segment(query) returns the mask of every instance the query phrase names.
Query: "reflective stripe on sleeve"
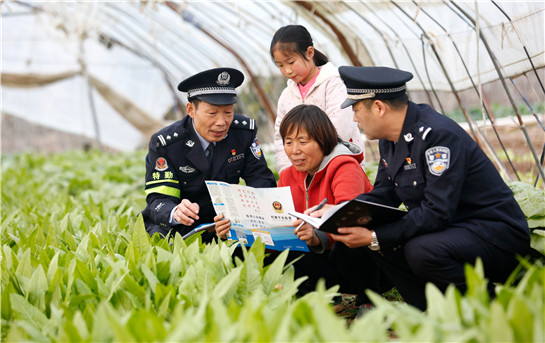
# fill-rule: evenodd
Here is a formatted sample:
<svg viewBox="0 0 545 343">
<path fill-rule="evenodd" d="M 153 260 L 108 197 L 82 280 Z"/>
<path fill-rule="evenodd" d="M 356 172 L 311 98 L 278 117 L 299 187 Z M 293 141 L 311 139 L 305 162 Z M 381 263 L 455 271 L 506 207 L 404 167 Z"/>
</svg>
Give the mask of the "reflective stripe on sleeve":
<svg viewBox="0 0 545 343">
<path fill-rule="evenodd" d="M 176 180 L 166 179 L 161 179 L 163 180 L 150 181 L 145 183 L 146 187 L 148 185 L 160 183 L 167 182 L 169 182 L 177 184 L 180 182 Z"/>
<path fill-rule="evenodd" d="M 150 194 L 151 193 L 156 193 L 177 197 L 175 198 L 180 198 L 181 194 L 180 190 L 176 188 L 165 186 L 157 186 L 159 187 L 150 188 L 145 190 L 146 195 Z"/>
</svg>

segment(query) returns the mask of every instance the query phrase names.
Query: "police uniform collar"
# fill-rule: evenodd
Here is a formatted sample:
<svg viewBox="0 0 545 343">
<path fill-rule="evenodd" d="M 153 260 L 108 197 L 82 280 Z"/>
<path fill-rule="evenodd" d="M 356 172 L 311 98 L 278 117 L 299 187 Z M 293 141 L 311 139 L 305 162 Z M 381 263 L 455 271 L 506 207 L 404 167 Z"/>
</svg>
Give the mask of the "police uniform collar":
<svg viewBox="0 0 545 343">
<path fill-rule="evenodd" d="M 215 145 L 215 142 L 209 142 L 200 135 L 196 129 L 194 125 L 194 122 L 191 118 L 191 123 L 193 130 L 197 137 L 200 143 L 203 150 L 206 150 L 209 144 L 212 143 Z"/>
<path fill-rule="evenodd" d="M 415 136 L 413 131 L 416 121 L 416 111 L 411 111 L 408 107 L 398 139 L 396 145 L 394 142 L 390 142 L 391 145 L 390 154 L 387 158 L 389 172 L 394 176 L 397 172 L 405 162 L 407 157 L 409 157 L 410 153 L 410 147 L 414 141 Z"/>
<path fill-rule="evenodd" d="M 417 118 L 416 117 L 416 113 L 415 108 L 413 103 L 409 101 L 409 105 L 408 105 L 403 124 L 398 141 L 399 142 L 411 143 L 415 136 L 414 128 L 415 128 Z"/>
</svg>

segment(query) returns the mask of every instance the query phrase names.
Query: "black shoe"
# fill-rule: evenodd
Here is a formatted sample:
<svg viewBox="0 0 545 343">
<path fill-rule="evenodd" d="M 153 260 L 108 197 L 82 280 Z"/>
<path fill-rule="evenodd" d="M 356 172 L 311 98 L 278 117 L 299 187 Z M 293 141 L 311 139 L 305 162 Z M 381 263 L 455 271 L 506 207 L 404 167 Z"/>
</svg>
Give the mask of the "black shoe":
<svg viewBox="0 0 545 343">
<path fill-rule="evenodd" d="M 341 295 L 337 296 L 335 296 L 332 300 L 332 306 L 336 314 L 344 310 L 345 306 L 342 300 L 343 300 Z"/>
<path fill-rule="evenodd" d="M 363 293 L 359 294 L 357 294 L 355 300 L 355 306 L 360 306 L 366 303 L 371 303 L 370 299 Z"/>
<path fill-rule="evenodd" d="M 361 306 L 358 311 L 358 313 L 356 318 L 361 318 L 367 313 L 373 309 L 374 309 L 374 306 L 370 304 L 367 303 L 362 305 Z"/>
</svg>

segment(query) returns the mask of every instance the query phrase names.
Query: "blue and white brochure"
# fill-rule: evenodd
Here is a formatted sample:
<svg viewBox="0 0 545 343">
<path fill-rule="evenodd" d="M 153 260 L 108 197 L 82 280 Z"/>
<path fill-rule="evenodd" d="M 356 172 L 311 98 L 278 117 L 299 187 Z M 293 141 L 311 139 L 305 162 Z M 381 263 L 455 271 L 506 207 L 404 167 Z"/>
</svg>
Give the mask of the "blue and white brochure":
<svg viewBox="0 0 545 343">
<path fill-rule="evenodd" d="M 291 225 L 294 219 L 288 212 L 295 212 L 290 187 L 266 188 L 256 188 L 248 186 L 230 184 L 219 181 L 205 181 L 211 197 L 214 208 L 217 214 L 223 214 L 225 218 L 230 219 L 231 227 L 229 238 L 240 241 L 244 245 L 251 246 L 258 236 L 268 249 L 281 251 L 287 249 L 301 251 L 309 251 L 306 242 L 300 240 L 294 233 L 295 228 Z"/>
</svg>

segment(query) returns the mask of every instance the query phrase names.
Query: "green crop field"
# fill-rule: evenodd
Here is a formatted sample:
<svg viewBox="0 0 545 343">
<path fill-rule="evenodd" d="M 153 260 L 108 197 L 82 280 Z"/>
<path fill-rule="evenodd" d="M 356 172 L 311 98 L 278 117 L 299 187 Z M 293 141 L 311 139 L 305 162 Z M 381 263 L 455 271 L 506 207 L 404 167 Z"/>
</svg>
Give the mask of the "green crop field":
<svg viewBox="0 0 545 343">
<path fill-rule="evenodd" d="M 468 291 L 464 296 L 452 287 L 444 295 L 429 284 L 427 291 L 429 308 L 425 314 L 402 302 L 387 300 L 376 294 L 370 294 L 377 307 L 348 325 L 345 319 L 335 314 L 330 304 L 338 288 L 326 289 L 320 284 L 315 291 L 299 298 L 295 295 L 302 280 L 294 278 L 293 268 L 285 263 L 287 254 L 282 254 L 274 263 L 264 267 L 265 248 L 260 243 L 245 251 L 244 261 L 231 257 L 235 246 L 225 242 L 208 245 L 201 244 L 198 236 L 184 241 L 179 237 L 170 242 L 148 236 L 138 214 L 144 207 L 144 152 L 109 154 L 92 151 L 47 155 L 26 154 L 2 157 L 1 200 L 1 339 L 8 342 L 27 341 L 84 341 L 88 342 L 171 341 L 321 342 L 376 341 L 496 342 L 501 341 L 544 342 L 544 293 L 545 271 L 542 260 L 522 259 L 520 267 L 504 285 L 497 285 L 498 297 L 489 300 L 481 265 L 467 266 Z M 524 183 L 512 183 L 511 187 L 528 218 L 532 231 L 532 246 L 545 253 L 545 225 L 544 192 Z"/>
</svg>

